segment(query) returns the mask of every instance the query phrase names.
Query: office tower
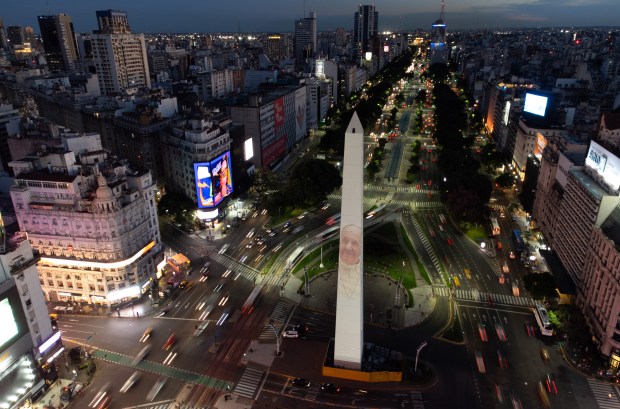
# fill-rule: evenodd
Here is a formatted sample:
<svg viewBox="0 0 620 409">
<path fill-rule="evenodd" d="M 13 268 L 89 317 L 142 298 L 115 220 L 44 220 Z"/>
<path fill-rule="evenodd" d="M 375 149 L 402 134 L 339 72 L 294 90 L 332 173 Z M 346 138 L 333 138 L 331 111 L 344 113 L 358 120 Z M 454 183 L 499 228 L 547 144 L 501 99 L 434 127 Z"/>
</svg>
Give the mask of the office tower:
<svg viewBox="0 0 620 409">
<path fill-rule="evenodd" d="M 24 29 L 24 43 L 26 43 L 30 44 L 33 49 L 37 46 L 37 41 L 35 33 L 33 27 L 27 25 Z"/>
<path fill-rule="evenodd" d="M 435 22 L 432 27 L 430 50 L 430 63 L 442 63 L 447 64 L 448 60 L 448 49 L 446 43 L 446 25 L 444 17 L 445 2 L 442 0 L 440 17 Z"/>
<path fill-rule="evenodd" d="M 47 300 L 109 305 L 140 297 L 149 291 L 155 279 L 158 264 L 163 258 L 155 201 L 156 186 L 149 171 L 131 169 L 127 161 L 109 157 L 102 147 L 99 133 L 81 134 L 66 133 L 61 136 L 61 144 L 48 145 L 37 153 L 15 160 L 11 164 L 16 176 L 10 191 L 20 232 L 25 233 L 40 256 L 37 264 L 41 285 Z"/>
<path fill-rule="evenodd" d="M 300 67 L 306 64 L 309 58 L 314 57 L 316 52 L 316 43 L 317 39 L 316 24 L 316 13 L 310 12 L 308 17 L 296 20 L 294 38 L 295 62 L 298 67 Z"/>
<path fill-rule="evenodd" d="M 4 26 L 4 22 L 0 18 L 0 49 L 2 49 L 8 51 L 8 46 L 7 35 L 6 30 Z"/>
<path fill-rule="evenodd" d="M 38 16 L 38 19 L 41 35 L 49 69 L 54 72 L 59 71 L 68 73 L 75 71 L 78 58 L 77 44 L 71 17 L 65 14 L 50 16 Z"/>
<path fill-rule="evenodd" d="M 285 59 L 288 55 L 288 34 L 275 34 L 267 37 L 265 42 L 264 49 L 265 54 L 273 61 L 279 61 Z"/>
<path fill-rule="evenodd" d="M 362 58 L 364 58 L 366 52 L 372 52 L 372 44 L 376 39 L 378 32 L 378 13 L 376 10 L 374 5 L 359 5 L 359 10 L 355 13 L 354 22 L 353 40 L 354 54 L 355 61 L 360 62 Z"/>
<path fill-rule="evenodd" d="M 150 77 L 144 35 L 131 33 L 126 13 L 122 11 L 112 10 L 97 11 L 99 30 L 89 36 L 92 61 L 98 75 L 101 93 L 110 95 L 119 94 L 142 87 L 150 88 Z"/>
<path fill-rule="evenodd" d="M 104 34 L 126 34 L 131 32 L 126 12 L 118 10 L 101 10 L 96 12 L 99 29 L 99 33 Z"/>
<path fill-rule="evenodd" d="M 21 26 L 8 26 L 7 31 L 7 36 L 8 40 L 12 46 L 23 44 L 24 40 L 24 34 L 23 30 Z"/>
</svg>

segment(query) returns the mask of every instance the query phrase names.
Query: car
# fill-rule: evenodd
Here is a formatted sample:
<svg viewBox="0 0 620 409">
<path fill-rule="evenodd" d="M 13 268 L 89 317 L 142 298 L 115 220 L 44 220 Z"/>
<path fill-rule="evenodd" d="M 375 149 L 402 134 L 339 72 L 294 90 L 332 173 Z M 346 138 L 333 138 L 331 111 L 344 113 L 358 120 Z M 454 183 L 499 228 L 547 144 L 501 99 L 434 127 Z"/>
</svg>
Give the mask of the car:
<svg viewBox="0 0 620 409">
<path fill-rule="evenodd" d="M 502 403 L 504 400 L 504 396 L 502 387 L 498 384 L 495 384 L 494 387 L 496 395 L 497 398 L 499 403 Z"/>
<path fill-rule="evenodd" d="M 226 282 L 226 280 L 221 280 L 216 286 L 213 291 L 214 292 L 219 292 L 224 286 Z"/>
<path fill-rule="evenodd" d="M 535 336 L 535 329 L 534 325 L 530 323 L 526 323 L 525 325 L 526 331 L 529 337 Z"/>
<path fill-rule="evenodd" d="M 250 240 L 246 245 L 246 249 L 247 247 L 248 249 L 252 248 L 254 244 L 254 240 Z"/>
<path fill-rule="evenodd" d="M 480 351 L 476 351 L 475 354 L 475 358 L 477 367 L 479 372 L 484 374 L 485 372 L 486 374 L 486 370 L 484 362 L 482 355 Z"/>
<path fill-rule="evenodd" d="M 508 367 L 506 358 L 503 355 L 500 350 L 497 350 L 498 363 L 501 369 L 502 368 L 506 368 Z"/>
<path fill-rule="evenodd" d="M 488 342 L 488 337 L 486 331 L 486 329 L 483 323 L 478 323 L 478 330 L 482 341 L 484 342 Z"/>
<path fill-rule="evenodd" d="M 306 387 L 306 388 L 310 386 L 310 381 L 304 378 L 294 378 L 291 383 L 293 386 L 300 387 Z"/>
<path fill-rule="evenodd" d="M 135 371 L 127 380 L 119 390 L 121 393 L 125 393 L 136 383 L 139 378 L 141 374 L 141 372 L 139 371 Z"/>
<path fill-rule="evenodd" d="M 450 238 L 447 238 L 447 241 L 448 245 L 452 246 L 454 245 L 454 241 Z"/>
<path fill-rule="evenodd" d="M 183 289 L 188 288 L 189 284 L 190 283 L 186 280 L 183 280 L 179 285 L 179 289 Z"/>
<path fill-rule="evenodd" d="M 546 376 L 545 383 L 547 391 L 550 393 L 558 394 L 558 390 L 555 381 L 554 377 L 552 373 L 547 373 Z"/>
<path fill-rule="evenodd" d="M 294 330 L 300 332 L 298 333 L 303 333 L 309 330 L 309 329 L 308 325 L 304 324 L 295 324 L 293 328 Z"/>
<path fill-rule="evenodd" d="M 108 382 L 102 386 L 91 401 L 88 406 L 92 408 L 107 408 L 109 405 L 110 397 L 108 393 L 110 388 L 110 382 Z M 107 400 L 107 405 L 106 403 Z"/>
<path fill-rule="evenodd" d="M 176 342 L 176 336 L 173 332 L 164 345 L 162 349 L 164 350 L 168 350 L 172 347 L 173 347 Z"/>
<path fill-rule="evenodd" d="M 540 352 L 541 357 L 545 363 L 548 363 L 550 361 L 550 357 L 549 353 L 547 349 L 543 347 L 541 347 Z"/>
<path fill-rule="evenodd" d="M 515 253 L 512 250 L 509 254 L 509 258 L 511 259 L 515 259 L 516 257 Z"/>
<path fill-rule="evenodd" d="M 146 342 L 152 333 L 153 329 L 152 327 L 148 327 L 144 332 L 141 338 L 140 337 L 140 342 Z"/>
<path fill-rule="evenodd" d="M 324 383 L 322 384 L 321 385 L 321 391 L 329 393 L 333 393 L 340 392 L 340 387 L 337 386 L 331 383 Z"/>
<path fill-rule="evenodd" d="M 539 395 L 540 402 L 543 408 L 551 408 L 550 404 L 546 389 L 545 388 L 542 382 L 538 382 L 537 386 L 537 390 Z"/>
<path fill-rule="evenodd" d="M 502 325 L 498 323 L 496 323 L 495 326 L 496 333 L 500 341 L 505 342 L 507 341 L 507 338 L 504 329 Z"/>
<path fill-rule="evenodd" d="M 298 338 L 299 336 L 299 332 L 294 330 L 286 330 L 288 331 L 284 331 L 282 335 L 285 338 Z"/>
</svg>

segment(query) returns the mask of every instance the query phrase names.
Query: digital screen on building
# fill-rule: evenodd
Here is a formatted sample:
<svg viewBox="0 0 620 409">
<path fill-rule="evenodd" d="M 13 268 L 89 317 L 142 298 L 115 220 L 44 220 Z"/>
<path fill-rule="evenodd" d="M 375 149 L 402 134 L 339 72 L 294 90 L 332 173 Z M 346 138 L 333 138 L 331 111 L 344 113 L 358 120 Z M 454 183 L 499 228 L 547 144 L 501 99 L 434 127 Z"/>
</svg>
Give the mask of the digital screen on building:
<svg viewBox="0 0 620 409">
<path fill-rule="evenodd" d="M 248 138 L 244 143 L 244 159 L 247 161 L 253 158 L 254 154 L 253 151 L 253 147 L 252 138 Z"/>
<path fill-rule="evenodd" d="M 226 197 L 230 195 L 233 191 L 232 172 L 230 155 L 230 151 L 228 151 L 210 162 L 195 163 L 194 168 L 196 185 L 197 203 L 199 208 L 210 208 L 216 206 Z"/>
<path fill-rule="evenodd" d="M 0 322 L 2 322 L 2 331 L 0 331 L 0 350 L 12 339 L 19 333 L 16 317 L 15 317 L 9 298 L 5 298 L 0 301 Z"/>
<path fill-rule="evenodd" d="M 548 97 L 540 95 L 530 93 L 526 93 L 524 107 L 524 111 L 544 118 L 548 102 Z"/>
<path fill-rule="evenodd" d="M 610 187 L 616 190 L 620 187 L 620 159 L 597 143 L 592 141 L 586 157 L 585 164 L 586 166 L 591 168 L 599 174 Z"/>
<path fill-rule="evenodd" d="M 508 125 L 509 115 L 510 113 L 511 103 L 510 101 L 506 101 L 506 102 L 503 115 L 503 122 L 506 127 Z"/>
</svg>

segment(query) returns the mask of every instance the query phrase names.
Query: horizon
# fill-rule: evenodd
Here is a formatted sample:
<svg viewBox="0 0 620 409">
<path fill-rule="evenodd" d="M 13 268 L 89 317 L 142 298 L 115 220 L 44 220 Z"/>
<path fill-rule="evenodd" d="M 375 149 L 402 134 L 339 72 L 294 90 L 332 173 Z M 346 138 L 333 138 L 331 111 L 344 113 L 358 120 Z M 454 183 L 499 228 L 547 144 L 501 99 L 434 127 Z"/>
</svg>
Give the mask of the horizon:
<svg viewBox="0 0 620 409">
<path fill-rule="evenodd" d="M 14 3 L 0 14 L 5 27 L 14 25 L 29 26 L 39 33 L 37 16 L 67 14 L 72 18 L 76 33 L 89 33 L 97 29 L 96 11 L 110 9 L 126 11 L 132 32 L 148 34 L 169 33 L 173 34 L 198 33 L 255 33 L 294 32 L 294 21 L 313 11 L 317 14 L 317 32 L 327 32 L 342 28 L 348 31 L 353 29 L 353 17 L 359 3 L 352 0 L 343 0 L 337 4 L 330 4 L 328 0 L 307 0 L 295 8 L 287 0 L 266 0 L 258 5 L 248 0 L 238 0 L 234 10 L 227 4 L 201 5 L 188 0 L 178 0 L 173 3 L 160 0 L 150 0 L 148 9 L 140 6 L 139 2 L 125 2 L 118 0 L 94 0 L 84 3 L 74 0 L 25 0 Z M 617 5 L 617 0 L 568 0 L 559 6 L 540 0 L 498 0 L 490 6 L 486 0 L 454 0 L 447 3 L 444 17 L 448 31 L 481 30 L 604 27 L 620 27 L 615 15 L 607 11 Z M 439 1 L 428 4 L 409 4 L 403 0 L 385 0 L 385 4 L 377 5 L 380 32 L 396 32 L 420 30 L 430 31 L 433 22 L 439 18 L 441 9 Z"/>
</svg>

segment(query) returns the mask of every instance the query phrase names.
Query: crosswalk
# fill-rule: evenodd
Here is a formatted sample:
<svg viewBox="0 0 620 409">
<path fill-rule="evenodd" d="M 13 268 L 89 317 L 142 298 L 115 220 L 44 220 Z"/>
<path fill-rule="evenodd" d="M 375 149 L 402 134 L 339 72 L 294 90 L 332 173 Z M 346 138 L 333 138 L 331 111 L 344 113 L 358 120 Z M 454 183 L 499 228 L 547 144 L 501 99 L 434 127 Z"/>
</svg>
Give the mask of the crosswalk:
<svg viewBox="0 0 620 409">
<path fill-rule="evenodd" d="M 275 328 L 276 332 L 279 334 L 282 327 L 286 322 L 289 316 L 294 309 L 296 304 L 292 301 L 288 299 L 283 298 L 279 300 L 271 314 L 269 321 L 265 324 L 259 336 L 259 341 L 275 341 L 275 336 L 273 328 Z"/>
<path fill-rule="evenodd" d="M 391 200 L 391 204 L 406 206 L 411 206 L 416 209 L 425 208 L 432 208 L 443 207 L 443 204 L 439 200 L 435 201 L 419 201 L 399 200 Z"/>
<path fill-rule="evenodd" d="M 146 404 L 137 406 L 132 406 L 123 408 L 123 409 L 127 409 L 139 407 L 141 409 L 169 409 L 173 401 L 174 400 L 164 400 L 166 401 L 162 401 L 150 404 Z"/>
<path fill-rule="evenodd" d="M 242 276 L 250 281 L 254 281 L 255 279 L 259 277 L 260 273 L 259 271 L 245 264 L 238 261 L 231 257 L 224 254 L 220 254 L 219 252 L 212 252 L 210 255 L 210 259 L 214 261 L 235 272 L 235 274 L 241 274 Z"/>
<path fill-rule="evenodd" d="M 442 270 L 437 256 L 434 249 L 430 243 L 426 235 L 423 231 L 419 223 L 415 217 L 410 217 L 413 224 L 417 234 L 433 264 L 438 274 L 440 274 Z"/>
<path fill-rule="evenodd" d="M 467 290 L 457 289 L 453 292 L 455 292 L 456 299 L 460 300 L 479 301 L 485 302 L 490 300 L 492 302 L 498 304 L 513 305 L 529 307 L 535 306 L 535 303 L 533 299 L 526 297 L 517 297 L 510 295 L 490 293 Z M 451 290 L 447 287 L 434 287 L 434 291 L 436 295 L 449 297 L 451 294 Z"/>
<path fill-rule="evenodd" d="M 620 409 L 620 402 L 617 394 L 613 386 L 607 383 L 599 382 L 595 380 L 588 378 L 587 380 L 591 390 L 600 409 Z"/>
<path fill-rule="evenodd" d="M 265 372 L 259 369 L 250 367 L 246 367 L 246 368 L 239 381 L 235 387 L 234 392 L 236 395 L 252 399 L 253 399 L 257 389 L 265 373 Z"/>
</svg>

